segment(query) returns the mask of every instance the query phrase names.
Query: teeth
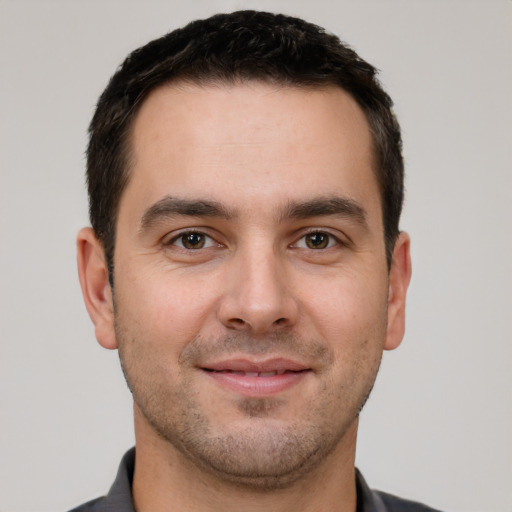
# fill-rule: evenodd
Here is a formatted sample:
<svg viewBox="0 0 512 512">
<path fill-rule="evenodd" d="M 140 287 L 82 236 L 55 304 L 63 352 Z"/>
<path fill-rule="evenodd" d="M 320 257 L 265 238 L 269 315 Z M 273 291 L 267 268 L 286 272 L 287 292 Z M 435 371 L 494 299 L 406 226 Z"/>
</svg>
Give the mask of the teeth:
<svg viewBox="0 0 512 512">
<path fill-rule="evenodd" d="M 248 372 L 233 370 L 222 370 L 221 373 L 230 373 L 236 375 L 244 376 L 249 377 L 273 377 L 277 375 L 282 375 L 286 373 L 286 370 L 282 370 L 263 372 Z"/>
</svg>

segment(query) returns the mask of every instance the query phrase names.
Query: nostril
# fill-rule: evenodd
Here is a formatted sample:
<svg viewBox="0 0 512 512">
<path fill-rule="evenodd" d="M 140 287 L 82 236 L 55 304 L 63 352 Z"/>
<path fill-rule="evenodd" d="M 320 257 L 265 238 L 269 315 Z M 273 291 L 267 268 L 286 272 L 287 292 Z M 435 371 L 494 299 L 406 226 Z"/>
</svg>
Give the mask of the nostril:
<svg viewBox="0 0 512 512">
<path fill-rule="evenodd" d="M 278 325 L 279 325 L 286 322 L 286 319 L 284 318 L 281 318 L 277 319 L 274 323 Z"/>
</svg>

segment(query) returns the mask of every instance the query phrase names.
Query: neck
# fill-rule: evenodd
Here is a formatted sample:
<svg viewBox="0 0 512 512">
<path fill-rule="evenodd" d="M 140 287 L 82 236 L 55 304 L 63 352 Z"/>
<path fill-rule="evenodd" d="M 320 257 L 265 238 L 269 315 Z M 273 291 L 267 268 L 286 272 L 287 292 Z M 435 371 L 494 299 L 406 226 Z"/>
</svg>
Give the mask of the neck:
<svg viewBox="0 0 512 512">
<path fill-rule="evenodd" d="M 162 512 L 170 510 L 177 512 L 218 512 L 228 510 L 236 510 L 240 512 L 254 512 L 264 510 L 271 512 L 304 512 L 308 511 L 337 512 L 356 512 L 356 493 L 354 464 L 357 427 L 357 420 L 349 428 L 332 453 L 310 472 L 285 488 L 268 490 L 235 484 L 197 466 L 166 440 L 157 435 L 137 408 L 135 408 L 136 460 L 132 491 L 136 512 Z"/>
</svg>

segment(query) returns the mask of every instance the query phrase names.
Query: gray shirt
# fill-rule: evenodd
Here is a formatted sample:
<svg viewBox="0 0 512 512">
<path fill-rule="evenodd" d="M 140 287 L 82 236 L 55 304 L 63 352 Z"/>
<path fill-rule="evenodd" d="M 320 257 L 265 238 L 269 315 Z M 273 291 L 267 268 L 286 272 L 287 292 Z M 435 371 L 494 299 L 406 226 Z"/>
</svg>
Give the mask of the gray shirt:
<svg viewBox="0 0 512 512">
<path fill-rule="evenodd" d="M 135 448 L 131 448 L 124 456 L 119 467 L 116 479 L 107 495 L 88 502 L 69 512 L 135 512 L 131 492 L 135 460 Z M 439 512 L 420 503 L 405 500 L 383 492 L 370 490 L 360 472 L 356 470 L 357 504 L 357 512 Z"/>
</svg>

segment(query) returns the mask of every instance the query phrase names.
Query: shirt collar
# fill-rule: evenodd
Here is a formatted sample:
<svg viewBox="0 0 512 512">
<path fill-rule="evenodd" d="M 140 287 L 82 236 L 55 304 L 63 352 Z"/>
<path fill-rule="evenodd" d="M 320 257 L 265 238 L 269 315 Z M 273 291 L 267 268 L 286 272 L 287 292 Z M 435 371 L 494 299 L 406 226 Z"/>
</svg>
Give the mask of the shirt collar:
<svg viewBox="0 0 512 512">
<path fill-rule="evenodd" d="M 375 492 L 371 490 L 359 470 L 356 467 L 356 479 L 357 501 L 357 512 L 387 512 L 387 508 L 379 495 Z"/>
<path fill-rule="evenodd" d="M 132 497 L 131 489 L 133 478 L 135 463 L 135 448 L 131 448 L 123 457 L 120 464 L 115 481 L 107 494 L 103 503 L 104 508 L 104 512 L 135 512 Z"/>
<path fill-rule="evenodd" d="M 116 478 L 112 486 L 103 503 L 105 512 L 135 512 L 132 498 L 131 489 L 135 464 L 135 448 L 131 448 L 124 456 L 120 464 Z M 387 508 L 379 495 L 370 489 L 360 472 L 356 468 L 357 509 L 357 512 L 387 512 Z"/>
</svg>

